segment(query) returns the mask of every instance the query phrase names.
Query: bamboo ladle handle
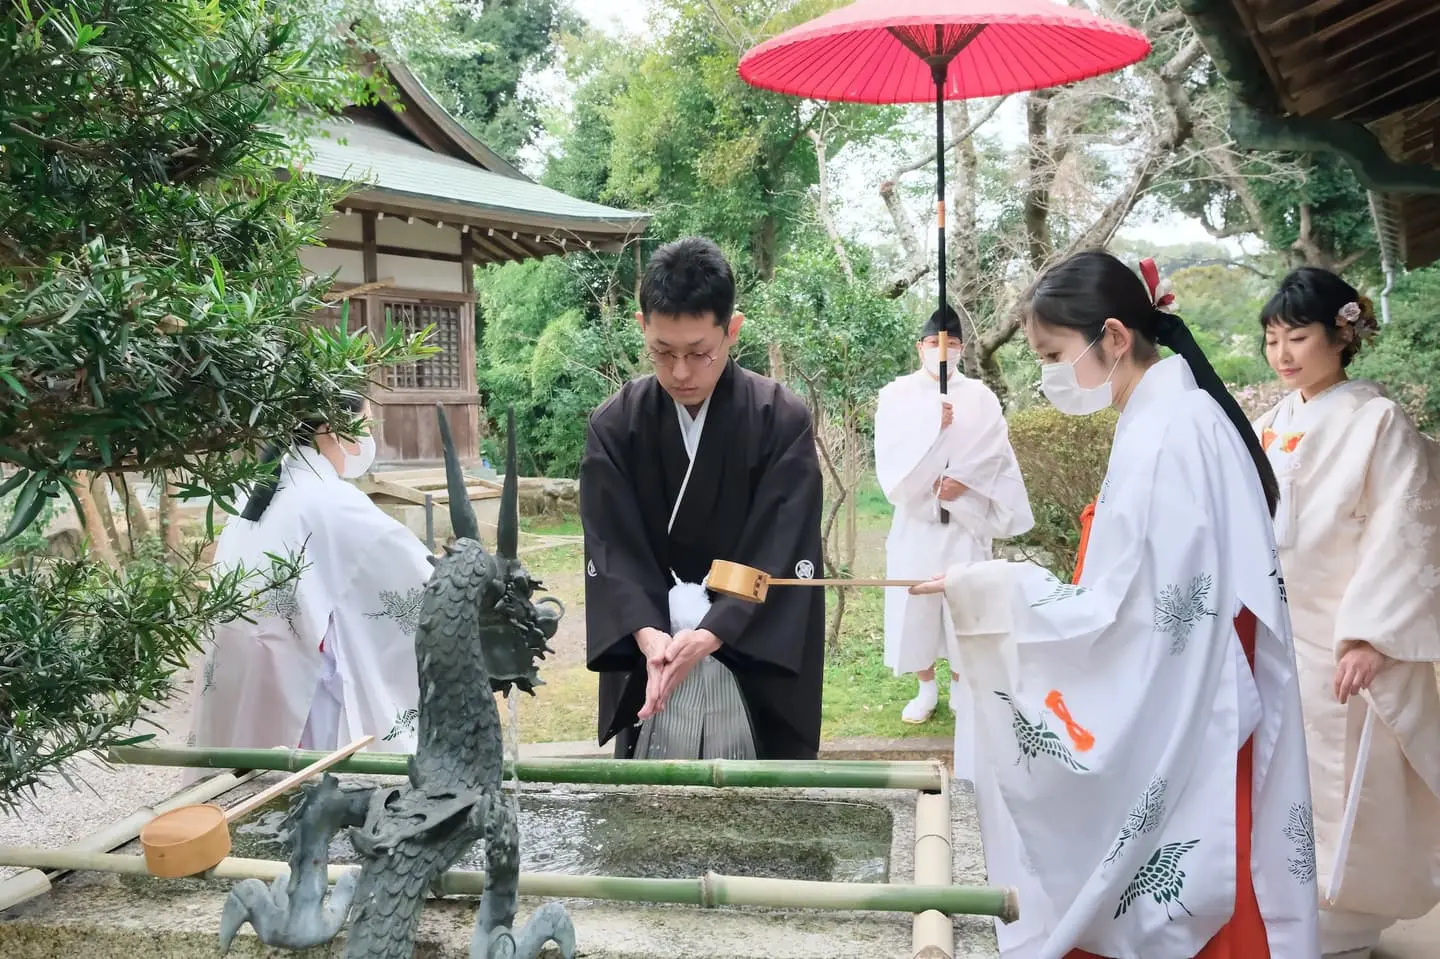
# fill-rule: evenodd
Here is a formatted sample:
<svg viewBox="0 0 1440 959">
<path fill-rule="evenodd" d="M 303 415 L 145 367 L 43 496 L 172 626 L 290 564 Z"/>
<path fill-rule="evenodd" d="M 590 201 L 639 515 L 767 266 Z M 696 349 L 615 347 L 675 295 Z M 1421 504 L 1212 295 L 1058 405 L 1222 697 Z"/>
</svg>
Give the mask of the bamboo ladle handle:
<svg viewBox="0 0 1440 959">
<path fill-rule="evenodd" d="M 801 579 L 797 578 L 768 578 L 769 585 L 776 586 L 833 586 L 856 587 L 912 587 L 925 582 L 921 580 L 902 580 L 859 578 L 846 579 L 840 578 Z"/>
<path fill-rule="evenodd" d="M 374 735 L 367 735 L 327 755 L 226 811 L 225 820 L 232 823 L 291 789 L 301 782 L 341 761 L 364 747 L 373 741 Z"/>
<path fill-rule="evenodd" d="M 910 587 L 922 584 L 921 580 L 783 578 L 772 578 L 762 570 L 723 560 L 714 560 L 706 584 L 713 591 L 749 602 L 764 603 L 770 586 L 847 586 Z"/>
</svg>

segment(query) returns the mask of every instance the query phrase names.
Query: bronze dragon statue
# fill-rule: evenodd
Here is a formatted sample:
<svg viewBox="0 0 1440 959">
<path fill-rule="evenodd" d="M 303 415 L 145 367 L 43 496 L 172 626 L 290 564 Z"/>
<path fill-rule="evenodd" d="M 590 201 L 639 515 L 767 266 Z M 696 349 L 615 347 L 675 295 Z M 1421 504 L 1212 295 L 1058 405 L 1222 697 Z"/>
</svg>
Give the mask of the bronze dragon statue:
<svg viewBox="0 0 1440 959">
<path fill-rule="evenodd" d="M 543 905 L 520 932 L 512 932 L 518 897 L 519 839 L 514 798 L 502 792 L 503 752 L 500 718 L 492 691 L 510 695 L 512 686 L 531 694 L 540 683 L 535 665 L 550 649 L 563 608 L 555 598 L 531 599 L 539 586 L 518 560 L 518 500 L 513 410 L 507 417 L 507 457 L 494 555 L 483 547 L 445 416 L 440 414 L 454 542 L 445 548 L 424 591 L 416 644 L 420 688 L 418 748 L 409 764 L 408 783 L 395 788 L 347 787 L 328 774 L 305 789 L 285 821 L 291 848 L 288 870 L 268 885 L 254 878 L 235 885 L 225 903 L 219 940 L 223 954 L 246 921 L 265 945 L 303 950 L 332 940 L 348 920 L 346 959 L 409 959 L 428 888 L 478 840 L 484 840 L 487 869 L 469 959 L 535 959 L 546 942 L 555 941 L 565 959 L 574 959 L 575 937 L 571 921 L 559 902 Z M 345 827 L 363 868 L 340 877 L 325 904 L 330 841 Z"/>
</svg>

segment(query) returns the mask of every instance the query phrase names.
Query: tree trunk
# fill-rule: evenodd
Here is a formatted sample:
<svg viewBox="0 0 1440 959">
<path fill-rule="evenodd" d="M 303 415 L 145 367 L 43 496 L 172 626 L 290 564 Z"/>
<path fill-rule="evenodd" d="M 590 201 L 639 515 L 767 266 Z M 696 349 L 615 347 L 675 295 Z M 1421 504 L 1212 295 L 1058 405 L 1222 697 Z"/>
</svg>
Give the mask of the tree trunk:
<svg viewBox="0 0 1440 959">
<path fill-rule="evenodd" d="M 786 366 L 782 349 L 778 343 L 772 342 L 767 347 L 768 364 L 770 377 L 780 383 L 786 383 Z"/>
<path fill-rule="evenodd" d="M 92 496 L 95 510 L 112 551 L 117 558 L 128 555 L 128 551 L 119 533 L 109 499 L 107 484 L 104 474 L 90 474 L 88 488 Z"/>
<path fill-rule="evenodd" d="M 75 476 L 75 488 L 76 498 L 80 505 L 81 519 L 88 543 L 88 547 L 96 557 L 113 568 L 118 568 L 117 556 L 92 492 L 93 474 L 80 473 Z"/>
<path fill-rule="evenodd" d="M 110 474 L 110 484 L 120 498 L 125 507 L 132 549 L 135 542 L 147 540 L 152 534 L 150 523 L 144 504 L 136 493 L 132 481 L 124 474 Z"/>
<path fill-rule="evenodd" d="M 159 519 L 162 537 L 168 560 L 172 562 L 178 561 L 181 539 L 179 508 L 176 496 L 177 489 L 166 475 L 160 500 Z"/>
</svg>

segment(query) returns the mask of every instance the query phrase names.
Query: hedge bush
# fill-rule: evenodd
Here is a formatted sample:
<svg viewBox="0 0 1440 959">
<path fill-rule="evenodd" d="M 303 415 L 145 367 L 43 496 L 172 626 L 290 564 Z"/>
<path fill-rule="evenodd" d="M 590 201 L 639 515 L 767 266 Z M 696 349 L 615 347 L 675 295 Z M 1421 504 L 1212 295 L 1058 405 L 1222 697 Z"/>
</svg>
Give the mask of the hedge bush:
<svg viewBox="0 0 1440 959">
<path fill-rule="evenodd" d="M 1068 581 L 1074 568 L 1080 537 L 1079 515 L 1097 494 L 1105 474 L 1117 417 L 1112 409 L 1087 417 L 1068 416 L 1049 406 L 1034 406 L 1012 413 L 1008 418 L 1010 437 L 1027 489 L 1036 524 L 1029 533 L 1010 541 L 1030 558 Z"/>
</svg>

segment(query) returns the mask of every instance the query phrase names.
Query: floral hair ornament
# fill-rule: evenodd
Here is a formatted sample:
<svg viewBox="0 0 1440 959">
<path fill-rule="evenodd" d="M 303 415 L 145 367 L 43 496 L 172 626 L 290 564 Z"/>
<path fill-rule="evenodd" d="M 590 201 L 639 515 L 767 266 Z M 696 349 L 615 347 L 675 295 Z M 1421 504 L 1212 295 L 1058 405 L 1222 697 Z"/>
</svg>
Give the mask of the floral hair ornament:
<svg viewBox="0 0 1440 959">
<path fill-rule="evenodd" d="M 1143 279 L 1147 287 L 1152 303 L 1157 310 L 1165 312 L 1170 312 L 1174 305 L 1176 300 L 1175 294 L 1169 287 L 1168 281 L 1162 284 L 1157 266 L 1153 258 L 1148 257 L 1140 260 L 1139 267 Z"/>
<path fill-rule="evenodd" d="M 1336 319 L 1337 328 L 1351 330 L 1356 344 L 1363 343 L 1373 337 L 1378 331 L 1378 324 L 1375 320 L 1370 302 L 1363 296 L 1357 301 L 1349 302 L 1339 309 Z"/>
</svg>

